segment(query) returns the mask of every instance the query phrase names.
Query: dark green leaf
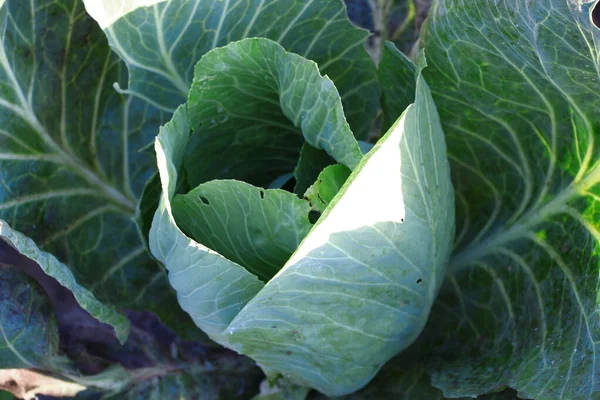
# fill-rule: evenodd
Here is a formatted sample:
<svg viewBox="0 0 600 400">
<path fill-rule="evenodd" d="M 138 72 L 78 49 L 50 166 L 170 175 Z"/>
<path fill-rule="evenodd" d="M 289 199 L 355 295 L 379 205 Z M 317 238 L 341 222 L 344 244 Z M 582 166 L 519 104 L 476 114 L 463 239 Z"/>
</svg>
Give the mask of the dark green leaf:
<svg viewBox="0 0 600 400">
<path fill-rule="evenodd" d="M 58 329 L 55 321 L 51 303 L 42 288 L 31 278 L 14 267 L 0 267 L 0 369 L 39 368 L 55 369 L 61 362 L 57 356 L 58 350 Z"/>
<path fill-rule="evenodd" d="M 324 168 L 330 165 L 335 164 L 335 160 L 331 157 L 323 150 L 319 150 L 304 142 L 299 156 L 297 164 L 294 170 L 294 175 L 296 179 L 296 184 L 294 188 L 294 192 L 301 197 L 311 185 L 317 180 L 318 176 Z"/>
<path fill-rule="evenodd" d="M 115 311 L 114 309 L 103 304 L 96 299 L 93 294 L 78 284 L 70 270 L 53 256 L 51 254 L 41 251 L 33 241 L 20 233 L 11 229 L 6 222 L 0 220 L 0 238 L 6 242 L 20 254 L 28 258 L 38 264 L 42 271 L 58 281 L 58 283 L 70 290 L 80 306 L 96 319 L 113 327 L 116 335 L 121 342 L 125 341 L 129 332 L 130 323 L 125 316 Z"/>
<path fill-rule="evenodd" d="M 386 42 L 383 49 L 378 71 L 379 79 L 384 89 L 382 93 L 382 107 L 384 114 L 383 126 L 387 130 L 407 107 L 414 101 L 415 91 L 415 81 L 414 77 L 416 73 L 414 64 L 390 42 Z"/>
<path fill-rule="evenodd" d="M 13 395 L 9 393 L 4 391 L 0 391 L 0 400 L 13 400 L 15 399 Z"/>
<path fill-rule="evenodd" d="M 259 383 L 263 376 L 260 370 L 252 360 L 239 356 L 227 351 L 220 351 L 203 360 L 199 360 L 195 363 L 174 360 L 170 363 L 159 363 L 152 367 L 130 370 L 125 376 L 125 385 L 119 384 L 112 390 L 108 390 L 111 386 L 105 387 L 103 400 L 114 400 L 181 399 L 242 400 L 249 399 L 258 392 Z M 99 376 L 100 381 L 91 382 L 94 387 L 102 388 L 102 385 L 120 378 L 119 376 Z"/>
<path fill-rule="evenodd" d="M 17 0 L 7 0 L 0 10 L 0 67 L 1 75 L 0 117 L 2 128 L 0 135 L 0 216 L 15 229 L 32 238 L 42 250 L 53 254 L 71 269 L 78 283 L 108 305 L 152 310 L 179 331 L 193 329 L 188 318 L 180 312 L 165 274 L 147 254 L 131 218 L 134 214 L 136 199 L 153 170 L 154 158 L 150 152 L 141 151 L 156 134 L 163 115 L 138 98 L 116 93 L 112 83 L 122 81 L 126 72 L 125 66 L 111 50 L 103 33 L 87 14 L 81 2 L 74 0 L 45 1 L 43 5 Z"/>
<path fill-rule="evenodd" d="M 422 348 L 434 354 L 429 362 L 434 384 L 450 397 L 479 395 L 507 386 L 517 389 L 521 396 L 542 399 L 592 400 L 600 396 L 599 248 L 600 153 L 598 149 L 600 126 L 600 95 L 598 47 L 600 32 L 590 21 L 590 0 L 505 1 L 440 0 L 434 3 L 423 38 L 430 66 L 425 72 L 439 110 L 447 140 L 457 198 L 458 237 L 447 280 L 424 333 Z"/>
</svg>

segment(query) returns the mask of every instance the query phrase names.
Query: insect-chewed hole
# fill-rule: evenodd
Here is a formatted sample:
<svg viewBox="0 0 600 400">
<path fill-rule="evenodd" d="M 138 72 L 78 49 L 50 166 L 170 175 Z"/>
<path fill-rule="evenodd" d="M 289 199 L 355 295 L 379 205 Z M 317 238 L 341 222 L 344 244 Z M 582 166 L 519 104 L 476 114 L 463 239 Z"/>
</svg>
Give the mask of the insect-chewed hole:
<svg viewBox="0 0 600 400">
<path fill-rule="evenodd" d="M 419 279 L 416 280 L 417 285 L 418 284 L 420 284 L 424 281 L 423 280 L 419 278 Z"/>
<path fill-rule="evenodd" d="M 264 201 L 265 196 L 265 192 L 261 190 L 260 192 L 260 196 L 262 200 L 263 199 Z"/>
<path fill-rule="evenodd" d="M 600 28 L 600 2 L 597 2 L 593 7 L 592 9 L 591 16 L 593 24 L 598 28 Z"/>
<path fill-rule="evenodd" d="M 206 197 L 202 196 L 198 196 L 200 200 L 201 200 L 203 204 L 208 205 L 210 205 L 210 203 L 208 199 Z"/>
<path fill-rule="evenodd" d="M 313 224 L 315 224 L 320 217 L 322 213 L 316 210 L 311 210 L 308 214 L 308 218 L 310 223 Z"/>
</svg>

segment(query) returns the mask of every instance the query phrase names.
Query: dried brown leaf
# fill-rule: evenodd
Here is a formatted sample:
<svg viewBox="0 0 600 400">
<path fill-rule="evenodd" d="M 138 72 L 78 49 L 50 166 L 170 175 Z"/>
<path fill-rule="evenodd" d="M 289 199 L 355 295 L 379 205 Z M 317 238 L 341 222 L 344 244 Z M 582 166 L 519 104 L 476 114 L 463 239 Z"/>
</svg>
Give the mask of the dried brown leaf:
<svg viewBox="0 0 600 400">
<path fill-rule="evenodd" d="M 51 377 L 46 376 L 34 371 L 22 369 L 5 369 L 0 371 L 0 389 L 8 391 L 18 398 L 26 400 L 32 400 L 37 399 L 37 395 L 43 395 L 59 397 L 74 397 L 80 392 L 86 389 L 86 387 L 78 384 L 64 381 Z"/>
</svg>

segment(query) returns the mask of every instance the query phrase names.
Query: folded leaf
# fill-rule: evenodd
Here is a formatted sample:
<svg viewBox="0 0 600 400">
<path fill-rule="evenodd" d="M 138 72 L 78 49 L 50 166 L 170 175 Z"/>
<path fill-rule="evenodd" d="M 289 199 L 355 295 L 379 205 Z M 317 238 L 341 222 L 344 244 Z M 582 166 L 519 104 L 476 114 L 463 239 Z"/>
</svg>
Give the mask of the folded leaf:
<svg viewBox="0 0 600 400">
<path fill-rule="evenodd" d="M 244 267 L 265 282 L 272 278 L 286 262 L 312 227 L 309 221 L 310 206 L 307 202 L 284 190 L 264 190 L 239 181 L 223 181 L 215 180 L 203 184 L 184 195 L 179 195 L 174 198 L 172 206 L 176 224 L 190 237 L 238 264 Z"/>
<path fill-rule="evenodd" d="M 598 312 L 599 284 L 599 230 L 598 207 L 600 175 L 598 148 L 600 120 L 599 31 L 591 21 L 592 0 L 496 1 L 443 0 L 435 2 L 422 38 L 431 66 L 425 73 L 439 109 L 447 141 L 457 195 L 458 235 L 447 282 L 433 311 L 422 345 L 434 353 L 429 362 L 434 384 L 450 397 L 479 395 L 507 385 L 517 389 L 522 397 L 541 399 L 597 399 L 600 394 L 600 321 Z M 392 91 L 404 83 L 385 85 Z M 401 68 L 398 62 L 389 68 Z"/>
<path fill-rule="evenodd" d="M 126 92 L 150 101 L 161 109 L 172 111 L 187 98 L 196 62 L 210 50 L 244 38 L 265 37 L 280 43 L 286 50 L 318 62 L 322 73 L 331 78 L 340 92 L 349 123 L 358 137 L 365 137 L 378 110 L 379 90 L 374 63 L 365 50 L 364 46 L 368 33 L 353 26 L 346 15 L 342 0 L 298 1 L 230 0 L 209 1 L 201 0 L 174 0 L 159 2 L 155 0 L 83 0 L 88 9 L 100 23 L 116 53 L 127 63 L 130 80 Z"/>
<path fill-rule="evenodd" d="M 158 166 L 163 193 L 150 230 L 149 243 L 153 255 L 168 268 L 171 285 L 177 292 L 180 305 L 193 319 L 196 324 L 215 341 L 222 344 L 226 343 L 222 333 L 244 304 L 262 288 L 263 284 L 256 277 L 241 266 L 229 260 L 207 247 L 187 237 L 176 224 L 173 216 L 171 203 L 177 183 L 178 171 L 182 168 L 183 158 L 190 135 L 190 127 L 185 106 L 181 106 L 175 113 L 171 121 L 161 128 L 155 144 Z"/>
<path fill-rule="evenodd" d="M 355 391 L 369 382 L 385 362 L 412 343 L 422 330 L 443 279 L 454 233 L 454 206 L 444 139 L 436 110 L 424 80 L 418 73 L 415 105 L 411 105 L 388 133 L 361 162 L 315 226 L 280 272 L 244 307 L 227 328 L 228 341 L 234 349 L 255 359 L 270 376 L 280 373 L 298 383 L 315 388 L 328 395 L 341 395 Z"/>
<path fill-rule="evenodd" d="M 111 325 L 114 329 L 117 337 L 123 343 L 126 339 L 129 332 L 130 324 L 126 317 L 110 307 L 98 301 L 91 292 L 78 284 L 74 277 L 72 272 L 62 263 L 50 254 L 40 250 L 34 242 L 22 234 L 11 229 L 6 222 L 0 220 L 0 238 L 6 242 L 21 254 L 35 262 L 39 265 L 43 272 L 55 279 L 63 286 L 70 290 L 81 307 L 101 322 Z"/>
<path fill-rule="evenodd" d="M 245 39 L 207 53 L 196 65 L 194 78 L 188 101 L 188 114 L 193 132 L 184 164 L 190 186 L 194 187 L 211 179 L 237 179 L 265 187 L 277 176 L 293 170 L 297 163 L 299 153 L 304 141 L 316 149 L 323 149 L 335 160 L 353 169 L 363 156 L 355 138 L 346 121 L 339 94 L 331 80 L 322 76 L 316 64 L 297 55 L 287 52 L 275 42 L 265 39 Z"/>
</svg>

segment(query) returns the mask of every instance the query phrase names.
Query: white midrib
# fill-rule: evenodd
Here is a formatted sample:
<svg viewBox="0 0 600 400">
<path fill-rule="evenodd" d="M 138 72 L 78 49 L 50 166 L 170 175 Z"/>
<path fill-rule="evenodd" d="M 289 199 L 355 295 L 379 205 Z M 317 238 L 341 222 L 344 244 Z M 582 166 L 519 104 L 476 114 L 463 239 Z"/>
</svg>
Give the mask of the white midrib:
<svg viewBox="0 0 600 400">
<path fill-rule="evenodd" d="M 580 181 L 575 180 L 555 197 L 540 208 L 531 210 L 520 217 L 515 224 L 505 231 L 499 231 L 483 240 L 471 244 L 451 258 L 448 272 L 453 273 L 464 268 L 471 266 L 474 262 L 494 253 L 501 247 L 518 239 L 526 237 L 535 227 L 548 220 L 548 218 L 559 213 L 568 211 L 567 203 L 574 198 L 584 193 L 596 184 L 600 182 L 600 164 L 596 164 Z"/>
<path fill-rule="evenodd" d="M 0 46 L 0 63 L 9 78 L 20 103 L 20 110 L 15 110 L 29 123 L 32 128 L 36 130 L 42 139 L 59 157 L 63 164 L 67 165 L 72 170 L 98 189 L 103 194 L 112 200 L 122 208 L 129 214 L 134 214 L 136 205 L 134 201 L 124 195 L 118 190 L 103 180 L 93 171 L 88 168 L 79 160 L 69 153 L 63 150 L 54 140 L 39 121 L 31 108 L 29 103 L 26 99 L 12 68 L 9 63 L 5 53 L 4 46 Z"/>
<path fill-rule="evenodd" d="M 159 11 L 157 5 L 153 5 L 153 11 L 157 33 L 157 39 L 159 46 L 159 50 L 164 61 L 164 64 L 171 78 L 170 79 L 173 84 L 183 95 L 186 99 L 189 91 L 189 87 L 179 73 L 173 62 L 170 52 L 167 51 L 165 41 L 164 42 L 163 23 L 162 16 L 159 16 Z"/>
</svg>

